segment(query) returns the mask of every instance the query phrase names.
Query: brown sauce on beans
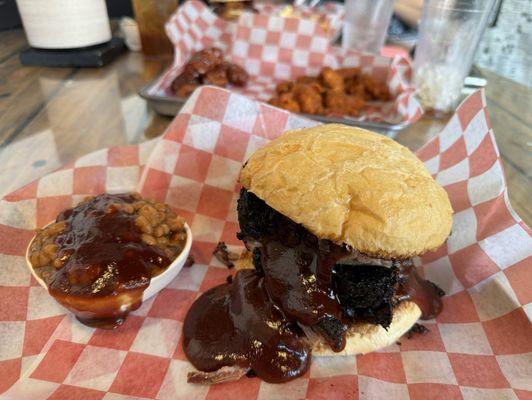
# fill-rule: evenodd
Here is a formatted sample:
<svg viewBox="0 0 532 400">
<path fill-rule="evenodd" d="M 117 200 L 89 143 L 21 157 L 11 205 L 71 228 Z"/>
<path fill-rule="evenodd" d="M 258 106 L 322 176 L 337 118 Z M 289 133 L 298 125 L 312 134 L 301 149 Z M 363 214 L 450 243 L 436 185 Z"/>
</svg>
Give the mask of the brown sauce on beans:
<svg viewBox="0 0 532 400">
<path fill-rule="evenodd" d="M 184 222 L 165 205 L 142 200 L 137 194 L 102 194 L 81 203 L 73 208 L 65 210 L 58 216 L 55 223 L 38 232 L 30 250 L 30 260 L 36 271 L 46 283 L 50 294 L 73 312 L 80 321 L 89 326 L 112 328 L 122 324 L 128 313 L 140 307 L 143 292 L 148 286 L 152 277 L 162 272 L 182 250 L 186 236 Z"/>
</svg>

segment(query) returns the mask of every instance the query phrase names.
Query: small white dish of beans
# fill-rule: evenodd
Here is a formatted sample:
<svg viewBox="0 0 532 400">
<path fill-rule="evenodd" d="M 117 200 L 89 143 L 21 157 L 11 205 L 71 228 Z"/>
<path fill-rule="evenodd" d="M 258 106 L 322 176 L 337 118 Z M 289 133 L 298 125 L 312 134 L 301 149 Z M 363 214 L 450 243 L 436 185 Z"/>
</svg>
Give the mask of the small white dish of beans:
<svg viewBox="0 0 532 400">
<path fill-rule="evenodd" d="M 134 194 L 103 194 L 87 198 L 76 206 L 60 213 L 55 221 L 38 230 L 26 253 L 26 261 L 34 278 L 61 304 L 73 312 L 81 322 L 90 326 L 113 328 L 122 324 L 129 313 L 139 307 L 141 303 L 156 294 L 174 279 L 187 261 L 192 243 L 192 233 L 187 223 L 166 204 L 142 199 L 141 195 Z"/>
</svg>

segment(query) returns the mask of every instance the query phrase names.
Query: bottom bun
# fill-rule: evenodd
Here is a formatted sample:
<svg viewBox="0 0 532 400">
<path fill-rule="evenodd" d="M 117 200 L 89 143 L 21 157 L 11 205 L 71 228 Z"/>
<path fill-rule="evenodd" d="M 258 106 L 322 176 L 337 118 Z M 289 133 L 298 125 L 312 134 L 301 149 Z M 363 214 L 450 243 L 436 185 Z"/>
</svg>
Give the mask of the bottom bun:
<svg viewBox="0 0 532 400">
<path fill-rule="evenodd" d="M 393 319 L 387 330 L 381 326 L 367 323 L 360 323 L 349 326 L 346 336 L 346 346 L 341 352 L 334 352 L 328 345 L 321 341 L 316 342 L 313 348 L 313 355 L 318 356 L 366 354 L 386 347 L 394 343 L 414 325 L 421 315 L 421 311 L 417 305 L 410 301 L 403 301 L 394 310 Z"/>
</svg>

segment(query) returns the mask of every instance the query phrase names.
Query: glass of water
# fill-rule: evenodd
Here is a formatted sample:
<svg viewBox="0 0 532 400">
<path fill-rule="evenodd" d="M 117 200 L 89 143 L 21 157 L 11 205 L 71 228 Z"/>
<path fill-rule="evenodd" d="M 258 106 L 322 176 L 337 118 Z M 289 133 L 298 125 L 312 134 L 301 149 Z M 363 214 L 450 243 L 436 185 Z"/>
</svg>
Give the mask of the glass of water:
<svg viewBox="0 0 532 400">
<path fill-rule="evenodd" d="M 388 27 L 392 14 L 395 0 L 345 0 L 345 7 L 346 12 L 342 37 L 342 47 L 372 53 L 378 54 L 385 41 Z"/>
<path fill-rule="evenodd" d="M 418 96 L 424 109 L 446 112 L 452 111 L 460 99 L 464 81 L 470 70 L 475 52 L 487 24 L 488 18 L 496 0 L 425 0 L 418 41 L 416 48 L 414 60 L 415 82 Z"/>
</svg>

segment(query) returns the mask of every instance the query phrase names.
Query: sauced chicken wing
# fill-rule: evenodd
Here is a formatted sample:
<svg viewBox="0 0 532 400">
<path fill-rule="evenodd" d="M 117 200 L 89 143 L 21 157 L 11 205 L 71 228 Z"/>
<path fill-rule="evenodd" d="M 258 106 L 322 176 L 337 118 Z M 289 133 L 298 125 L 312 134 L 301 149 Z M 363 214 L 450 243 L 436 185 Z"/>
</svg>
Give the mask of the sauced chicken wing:
<svg viewBox="0 0 532 400">
<path fill-rule="evenodd" d="M 211 70 L 207 72 L 203 78 L 203 84 L 209 84 L 217 86 L 224 87 L 228 84 L 229 81 L 227 75 L 227 65 L 221 64 Z"/>
<path fill-rule="evenodd" d="M 221 49 L 214 47 L 197 52 L 193 55 L 184 67 L 182 73 L 174 79 L 170 87 L 171 93 L 178 97 L 188 97 L 194 89 L 203 84 L 207 84 L 225 87 L 230 83 L 236 86 L 243 86 L 247 83 L 248 75 L 246 71 L 242 67 L 223 60 L 223 53 Z"/>
<path fill-rule="evenodd" d="M 247 82 L 249 77 L 247 72 L 240 66 L 236 64 L 228 63 L 224 63 L 228 65 L 226 68 L 228 81 L 237 86 L 244 86 Z"/>
<path fill-rule="evenodd" d="M 206 73 L 223 62 L 223 54 L 221 49 L 213 47 L 213 48 L 206 49 L 198 52 L 193 55 L 187 64 L 186 69 L 190 69 L 196 71 L 200 74 L 204 74 Z"/>
</svg>

